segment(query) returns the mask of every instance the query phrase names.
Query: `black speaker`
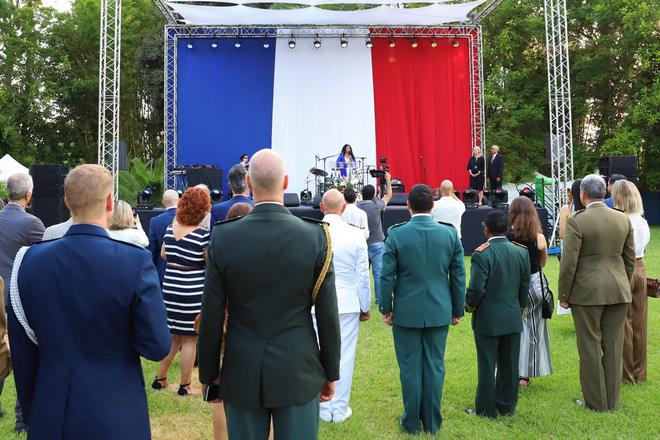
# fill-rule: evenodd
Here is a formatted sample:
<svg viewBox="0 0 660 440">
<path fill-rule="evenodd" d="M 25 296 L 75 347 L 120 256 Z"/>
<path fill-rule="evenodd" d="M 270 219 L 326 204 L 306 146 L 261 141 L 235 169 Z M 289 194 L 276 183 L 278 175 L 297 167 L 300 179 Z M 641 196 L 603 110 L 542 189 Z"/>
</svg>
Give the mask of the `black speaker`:
<svg viewBox="0 0 660 440">
<path fill-rule="evenodd" d="M 599 173 L 604 176 L 608 177 L 614 174 L 621 174 L 625 176 L 627 180 L 636 183 L 638 176 L 638 160 L 637 156 L 610 156 L 606 157 L 599 158 Z"/>
<path fill-rule="evenodd" d="M 38 164 L 31 166 L 30 171 L 34 184 L 33 197 L 48 198 L 64 197 L 64 180 L 68 172 L 68 166 L 59 164 Z"/>
<path fill-rule="evenodd" d="M 300 201 L 299 197 L 297 193 L 284 193 L 284 206 L 287 207 L 296 207 L 300 206 Z"/>
<path fill-rule="evenodd" d="M 187 183 L 188 187 L 193 187 L 199 184 L 205 184 L 210 189 L 218 189 L 222 188 L 223 170 L 214 165 L 192 165 L 184 167 L 187 178 Z"/>
<path fill-rule="evenodd" d="M 321 198 L 320 196 L 314 196 L 312 200 L 312 205 L 314 209 L 318 209 L 320 208 Z"/>
<path fill-rule="evenodd" d="M 42 221 L 46 227 L 66 221 L 70 216 L 69 211 L 65 205 L 63 197 L 33 197 L 31 201 L 32 213 Z"/>
<path fill-rule="evenodd" d="M 406 206 L 408 199 L 408 193 L 392 193 L 392 198 L 388 204 L 388 205 L 393 206 Z"/>
</svg>

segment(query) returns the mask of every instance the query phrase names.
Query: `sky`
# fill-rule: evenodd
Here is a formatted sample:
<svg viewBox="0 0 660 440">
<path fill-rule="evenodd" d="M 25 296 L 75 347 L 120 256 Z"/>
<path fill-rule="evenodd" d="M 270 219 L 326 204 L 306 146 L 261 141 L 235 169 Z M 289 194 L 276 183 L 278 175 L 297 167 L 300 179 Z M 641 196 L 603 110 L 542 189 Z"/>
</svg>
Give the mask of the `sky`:
<svg viewBox="0 0 660 440">
<path fill-rule="evenodd" d="M 42 3 L 43 6 L 52 7 L 61 12 L 69 11 L 71 7 L 72 0 L 43 0 Z"/>
</svg>

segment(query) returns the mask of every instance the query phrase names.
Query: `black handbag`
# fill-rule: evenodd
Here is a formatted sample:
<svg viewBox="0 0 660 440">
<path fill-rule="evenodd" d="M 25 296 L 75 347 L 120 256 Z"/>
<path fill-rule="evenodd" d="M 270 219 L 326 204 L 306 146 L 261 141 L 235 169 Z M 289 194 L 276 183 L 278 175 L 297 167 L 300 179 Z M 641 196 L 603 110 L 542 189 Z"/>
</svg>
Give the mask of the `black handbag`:
<svg viewBox="0 0 660 440">
<path fill-rule="evenodd" d="M 554 296 L 552 291 L 550 290 L 547 279 L 544 274 L 541 270 L 539 270 L 541 287 L 542 295 L 542 306 L 541 304 L 542 312 L 542 319 L 551 319 L 553 314 L 554 308 Z"/>
</svg>

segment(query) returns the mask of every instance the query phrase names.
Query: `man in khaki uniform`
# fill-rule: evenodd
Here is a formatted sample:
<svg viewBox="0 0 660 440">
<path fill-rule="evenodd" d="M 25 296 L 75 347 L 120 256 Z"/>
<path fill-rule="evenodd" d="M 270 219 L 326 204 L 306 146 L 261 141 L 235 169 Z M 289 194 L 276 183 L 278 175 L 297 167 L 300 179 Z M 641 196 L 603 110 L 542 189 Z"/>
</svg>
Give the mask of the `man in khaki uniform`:
<svg viewBox="0 0 660 440">
<path fill-rule="evenodd" d="M 562 308 L 571 307 L 576 330 L 576 335 L 580 364 L 580 381 L 586 407 L 598 411 L 614 410 L 618 405 L 622 375 L 622 359 L 625 318 L 631 299 L 630 283 L 634 272 L 635 258 L 633 231 L 627 216 L 618 210 L 608 208 L 603 201 L 606 194 L 606 184 L 602 177 L 590 174 L 581 181 L 580 198 L 586 209 L 577 212 L 567 220 L 559 277 L 559 296 Z"/>
</svg>

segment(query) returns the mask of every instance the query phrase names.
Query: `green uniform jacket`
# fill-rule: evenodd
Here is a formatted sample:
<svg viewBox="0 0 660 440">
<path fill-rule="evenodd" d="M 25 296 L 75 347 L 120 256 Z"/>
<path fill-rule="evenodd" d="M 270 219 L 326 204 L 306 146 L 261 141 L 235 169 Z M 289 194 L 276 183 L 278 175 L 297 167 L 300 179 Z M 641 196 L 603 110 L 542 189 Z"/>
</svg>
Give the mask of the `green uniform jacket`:
<svg viewBox="0 0 660 440">
<path fill-rule="evenodd" d="M 472 326 L 474 332 L 488 336 L 498 336 L 521 332 L 522 328 L 521 311 L 527 306 L 530 277 L 530 264 L 527 250 L 522 246 L 511 243 L 506 237 L 500 236 L 493 238 L 487 243 L 477 248 L 471 257 L 471 274 L 466 301 L 468 309 L 473 309 Z"/>
<path fill-rule="evenodd" d="M 560 265 L 559 286 L 559 299 L 570 304 L 590 306 L 615 304 L 632 302 L 630 285 L 633 275 L 635 263 L 635 254 L 633 230 L 628 218 L 623 212 L 607 207 L 603 202 L 595 202 L 585 209 L 574 213 L 567 221 Z"/>
<path fill-rule="evenodd" d="M 202 304 L 198 346 L 199 380 L 206 385 L 220 378 L 220 395 L 223 400 L 240 407 L 254 409 L 283 407 L 307 403 L 319 394 L 323 381 L 334 381 L 339 379 L 340 339 L 334 273 L 332 265 L 319 292 L 316 303 L 319 344 L 314 330 L 311 313 L 313 288 L 325 260 L 326 239 L 320 222 L 305 221 L 294 216 L 280 204 L 266 203 L 255 206 L 252 213 L 241 219 L 218 224 L 214 229 L 208 251 L 208 259 Z M 222 370 L 220 374 L 221 340 L 226 304 L 228 302 L 228 324 Z"/>
<path fill-rule="evenodd" d="M 453 227 L 435 221 L 428 215 L 415 215 L 409 222 L 389 227 L 385 247 L 381 280 L 381 303 L 378 308 L 382 314 L 393 312 L 393 323 L 398 326 L 415 328 L 436 327 L 450 325 L 452 317 L 464 316 L 465 286 L 465 272 L 463 248 L 456 231 Z"/>
</svg>

